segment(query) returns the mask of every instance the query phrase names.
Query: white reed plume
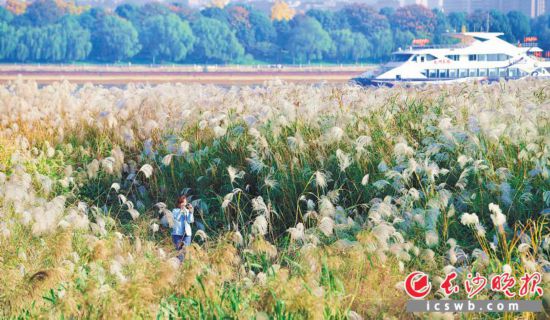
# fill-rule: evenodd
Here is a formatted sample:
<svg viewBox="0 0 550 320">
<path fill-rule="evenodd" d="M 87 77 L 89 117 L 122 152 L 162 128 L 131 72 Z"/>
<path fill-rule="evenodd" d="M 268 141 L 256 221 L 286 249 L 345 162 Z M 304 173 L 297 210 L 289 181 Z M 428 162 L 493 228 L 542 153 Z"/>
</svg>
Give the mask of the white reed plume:
<svg viewBox="0 0 550 320">
<path fill-rule="evenodd" d="M 140 215 L 140 214 L 135 208 L 134 210 L 134 206 L 132 202 L 132 201 L 127 200 L 125 204 L 129 207 L 128 208 L 127 210 L 130 214 L 133 220 L 136 220 Z"/>
<path fill-rule="evenodd" d="M 96 158 L 92 162 L 87 165 L 87 173 L 89 178 L 96 178 L 99 169 L 99 165 L 100 165 Z"/>
<path fill-rule="evenodd" d="M 227 130 L 226 128 L 223 128 L 219 126 L 215 126 L 213 130 L 216 137 L 217 138 L 223 137 L 226 134 Z"/>
<path fill-rule="evenodd" d="M 190 143 L 186 141 L 182 141 L 184 142 L 181 142 L 179 147 L 178 152 L 181 156 L 182 155 L 189 152 L 190 148 Z"/>
<path fill-rule="evenodd" d="M 152 223 L 154 224 L 151 224 L 150 228 L 153 233 L 155 233 L 159 231 L 159 225 L 156 223 Z"/>
<path fill-rule="evenodd" d="M 253 210 L 256 211 L 261 212 L 259 213 L 267 216 L 265 217 L 267 217 L 269 213 L 269 209 L 268 207 L 261 196 L 259 196 L 251 200 Z"/>
<path fill-rule="evenodd" d="M 479 219 L 476 213 L 463 213 L 460 219 L 461 223 L 466 226 L 474 226 L 478 224 L 479 224 Z"/>
<path fill-rule="evenodd" d="M 114 172 L 115 174 L 115 167 L 116 161 L 114 157 L 108 157 L 102 160 L 101 161 L 101 166 L 106 173 L 112 175 Z"/>
<path fill-rule="evenodd" d="M 170 166 L 171 162 L 172 162 L 173 154 L 167 154 L 167 155 L 163 157 L 162 162 L 163 165 L 166 166 Z"/>
<path fill-rule="evenodd" d="M 368 184 L 369 180 L 369 174 L 365 174 L 367 175 L 364 175 L 361 181 L 361 183 L 364 187 L 365 186 Z"/>
<path fill-rule="evenodd" d="M 120 184 L 115 182 L 115 183 L 112 184 L 110 188 L 111 189 L 116 190 L 114 191 L 118 193 L 121 187 Z"/>
<path fill-rule="evenodd" d="M 320 171 L 316 171 L 314 174 L 315 178 L 315 185 L 320 188 L 324 189 L 327 185 L 327 176 L 324 172 Z"/>
<path fill-rule="evenodd" d="M 439 237 L 437 232 L 432 230 L 430 230 L 426 232 L 425 236 L 426 240 L 426 244 L 428 247 L 432 247 L 437 245 L 439 242 Z"/>
<path fill-rule="evenodd" d="M 240 171 L 237 169 L 231 166 L 230 165 L 227 169 L 227 171 L 229 175 L 231 183 L 234 183 L 236 179 L 241 179 L 244 177 L 245 173 L 244 171 L 240 170 Z"/>
<path fill-rule="evenodd" d="M 334 226 L 334 221 L 331 217 L 325 216 L 320 219 L 318 227 L 319 229 L 325 236 L 329 236 L 333 234 Z"/>
<path fill-rule="evenodd" d="M 333 217 L 335 214 L 336 210 L 330 199 L 326 196 L 321 196 L 318 203 L 319 209 L 319 214 L 323 217 Z"/>
<path fill-rule="evenodd" d="M 258 173 L 265 169 L 267 167 L 263 162 L 258 156 L 257 154 L 256 154 L 251 157 L 245 159 L 249 164 L 251 172 L 256 173 Z"/>
<path fill-rule="evenodd" d="M 406 141 L 404 141 L 397 143 L 394 147 L 393 154 L 398 158 L 408 158 L 414 156 L 414 149 L 407 144 Z"/>
<path fill-rule="evenodd" d="M 287 229 L 287 232 L 289 232 L 291 241 L 293 242 L 302 241 L 304 240 L 304 235 L 305 237 L 304 231 L 305 229 L 303 224 L 301 223 L 299 223 L 295 226 L 297 227 L 294 227 Z"/>
<path fill-rule="evenodd" d="M 231 239 L 236 246 L 242 246 L 244 241 L 243 242 L 243 237 L 241 233 L 238 231 L 234 231 L 231 236 Z"/>
<path fill-rule="evenodd" d="M 336 152 L 336 156 L 338 161 L 339 167 L 342 172 L 346 170 L 351 164 L 351 160 L 352 161 L 350 156 L 341 150 L 339 148 Z"/>
<path fill-rule="evenodd" d="M 486 230 L 484 226 L 480 223 L 479 223 L 475 225 L 475 229 L 477 236 L 481 238 L 485 238 L 486 234 Z"/>
<path fill-rule="evenodd" d="M 195 236 L 201 240 L 201 241 L 205 241 L 209 238 L 208 236 L 204 230 L 197 230 L 195 234 Z"/>
<path fill-rule="evenodd" d="M 361 153 L 365 151 L 365 147 L 368 146 L 372 145 L 372 139 L 370 136 L 366 136 L 362 135 L 363 136 L 359 136 L 355 141 L 355 148 L 356 152 Z"/>
<path fill-rule="evenodd" d="M 261 215 L 257 216 L 253 223 L 252 228 L 252 230 L 253 234 L 260 235 L 264 235 L 267 233 L 268 229 L 268 223 L 265 215 Z"/>
<path fill-rule="evenodd" d="M 489 205 L 489 209 L 492 213 L 490 216 L 493 223 L 495 227 L 499 228 L 503 226 L 506 222 L 506 217 L 502 212 L 500 208 L 497 204 L 491 203 Z"/>
<path fill-rule="evenodd" d="M 159 210 L 162 215 L 161 221 L 160 221 L 162 225 L 171 228 L 173 227 L 175 222 L 172 212 L 165 207 L 164 208 L 160 208 Z"/>
<path fill-rule="evenodd" d="M 340 190 L 336 189 L 328 192 L 326 196 L 332 203 L 337 203 L 339 199 Z"/>
<path fill-rule="evenodd" d="M 343 129 L 339 127 L 335 126 L 331 128 L 325 133 L 323 141 L 327 144 L 334 144 L 340 142 L 343 138 L 345 134 Z"/>
<path fill-rule="evenodd" d="M 142 172 L 145 176 L 147 179 L 151 177 L 153 172 L 153 167 L 149 164 L 145 164 L 140 168 L 139 172 Z"/>
</svg>

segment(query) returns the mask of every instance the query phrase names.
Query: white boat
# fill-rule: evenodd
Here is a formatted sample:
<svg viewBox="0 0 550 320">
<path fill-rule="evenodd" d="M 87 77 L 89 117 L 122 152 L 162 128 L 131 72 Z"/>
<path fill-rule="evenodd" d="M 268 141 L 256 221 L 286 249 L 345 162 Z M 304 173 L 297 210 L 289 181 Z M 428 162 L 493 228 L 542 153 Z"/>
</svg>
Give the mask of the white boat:
<svg viewBox="0 0 550 320">
<path fill-rule="evenodd" d="M 361 85 L 412 85 L 432 83 L 437 84 L 447 84 L 464 82 L 476 80 L 481 81 L 497 81 L 501 79 L 518 79 L 527 77 L 550 78 L 548 70 L 550 63 L 540 58 L 542 51 L 534 42 L 515 45 L 509 43 L 499 38 L 503 33 L 466 32 L 449 35 L 461 40 L 460 44 L 444 46 L 433 46 L 427 45 L 412 47 L 392 53 L 392 60 L 376 70 L 366 72 L 351 80 Z"/>
</svg>

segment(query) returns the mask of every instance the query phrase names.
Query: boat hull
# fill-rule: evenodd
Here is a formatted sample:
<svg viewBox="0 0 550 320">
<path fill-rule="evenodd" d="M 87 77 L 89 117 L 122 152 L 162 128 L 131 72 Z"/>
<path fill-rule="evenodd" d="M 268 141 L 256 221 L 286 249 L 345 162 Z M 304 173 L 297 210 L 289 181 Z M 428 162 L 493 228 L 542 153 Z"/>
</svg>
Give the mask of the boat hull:
<svg viewBox="0 0 550 320">
<path fill-rule="evenodd" d="M 371 86 L 375 87 L 384 86 L 390 87 L 397 86 L 412 86 L 435 85 L 444 85 L 464 83 L 473 82 L 486 82 L 488 83 L 497 82 L 504 78 L 505 81 L 523 79 L 519 77 L 511 78 L 513 77 L 499 78 L 475 77 L 467 78 L 439 79 L 409 79 L 395 80 L 363 78 L 353 78 L 351 82 L 361 86 L 369 87 Z M 548 77 L 534 77 L 528 76 L 522 78 L 550 79 Z"/>
</svg>

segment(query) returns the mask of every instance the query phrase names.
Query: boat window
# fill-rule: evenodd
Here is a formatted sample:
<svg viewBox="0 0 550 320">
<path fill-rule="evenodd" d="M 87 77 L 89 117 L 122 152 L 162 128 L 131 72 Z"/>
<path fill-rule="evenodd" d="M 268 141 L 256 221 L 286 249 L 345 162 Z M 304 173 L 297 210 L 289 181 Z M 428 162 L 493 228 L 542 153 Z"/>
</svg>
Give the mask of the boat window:
<svg viewBox="0 0 550 320">
<path fill-rule="evenodd" d="M 469 77 L 477 77 L 478 75 L 478 69 L 469 69 Z"/>
<path fill-rule="evenodd" d="M 428 61 L 432 61 L 437 59 L 436 57 L 430 54 L 426 54 L 426 60 Z"/>
<path fill-rule="evenodd" d="M 448 70 L 439 70 L 439 78 L 447 78 L 448 76 Z"/>
<path fill-rule="evenodd" d="M 478 57 L 477 56 L 477 61 L 487 61 L 487 55 L 483 54 L 477 55 Z"/>
<path fill-rule="evenodd" d="M 449 77 L 452 78 L 456 78 L 457 76 L 457 71 L 456 69 L 453 69 L 449 70 Z"/>
<path fill-rule="evenodd" d="M 498 75 L 498 69 L 494 68 L 490 68 L 488 73 L 489 77 L 494 78 L 496 78 Z"/>
<path fill-rule="evenodd" d="M 502 77 L 507 77 L 507 69 L 503 68 L 500 68 L 499 71 L 499 76 Z"/>
<path fill-rule="evenodd" d="M 510 59 L 511 57 L 511 56 L 504 54 L 488 54 L 487 56 L 487 60 L 490 61 L 505 61 Z"/>
<path fill-rule="evenodd" d="M 447 55 L 446 57 L 451 60 L 455 61 L 459 61 L 460 56 L 458 55 Z"/>
<path fill-rule="evenodd" d="M 396 62 L 405 62 L 409 60 L 413 55 L 411 54 L 393 54 L 392 57 L 391 61 Z"/>
<path fill-rule="evenodd" d="M 487 75 L 487 69 L 479 69 L 479 71 L 478 76 L 481 77 L 486 77 Z"/>
<path fill-rule="evenodd" d="M 518 69 L 516 68 L 512 68 L 508 70 L 509 72 L 509 77 L 514 78 L 518 76 Z"/>
<path fill-rule="evenodd" d="M 468 77 L 468 70 L 466 69 L 460 69 L 459 72 L 459 76 L 460 78 L 464 78 Z"/>
<path fill-rule="evenodd" d="M 477 61 L 477 55 L 469 55 L 469 61 Z"/>
<path fill-rule="evenodd" d="M 429 70 L 429 78 L 436 78 L 437 76 L 437 70 Z"/>
</svg>

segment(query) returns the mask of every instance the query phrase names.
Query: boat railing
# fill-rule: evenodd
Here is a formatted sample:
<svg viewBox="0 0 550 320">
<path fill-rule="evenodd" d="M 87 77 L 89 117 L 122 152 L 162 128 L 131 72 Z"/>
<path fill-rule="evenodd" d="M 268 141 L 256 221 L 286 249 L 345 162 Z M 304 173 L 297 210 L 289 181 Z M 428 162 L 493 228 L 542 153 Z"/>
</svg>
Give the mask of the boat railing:
<svg viewBox="0 0 550 320">
<path fill-rule="evenodd" d="M 468 45 L 464 44 L 432 44 L 428 45 L 415 45 L 411 46 L 411 49 L 458 49 L 468 47 Z"/>
<path fill-rule="evenodd" d="M 527 43 L 523 42 L 525 43 L 518 43 L 517 46 L 520 47 L 531 48 L 538 47 L 538 43 L 534 42 L 525 42 Z"/>
</svg>

